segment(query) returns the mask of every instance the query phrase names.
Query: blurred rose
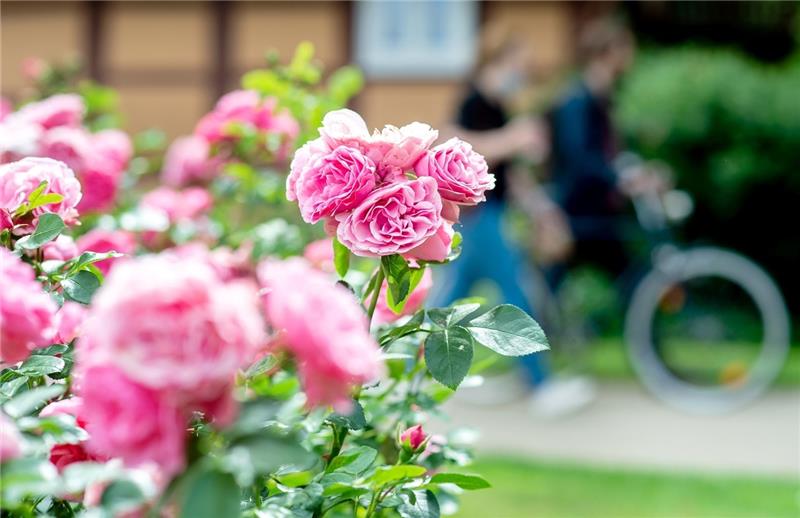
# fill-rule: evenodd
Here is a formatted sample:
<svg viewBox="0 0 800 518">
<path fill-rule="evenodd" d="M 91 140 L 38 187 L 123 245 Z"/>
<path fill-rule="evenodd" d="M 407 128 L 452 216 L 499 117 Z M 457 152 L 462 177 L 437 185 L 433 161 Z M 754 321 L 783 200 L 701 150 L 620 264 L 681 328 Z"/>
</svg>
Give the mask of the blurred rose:
<svg viewBox="0 0 800 518">
<path fill-rule="evenodd" d="M 33 102 L 21 107 L 15 115 L 26 121 L 38 124 L 44 129 L 49 129 L 60 126 L 66 126 L 77 127 L 81 125 L 85 111 L 84 101 L 80 95 L 74 94 L 57 94 L 40 101 Z"/>
<path fill-rule="evenodd" d="M 255 284 L 244 281 L 222 282 L 208 262 L 198 258 L 165 254 L 136 257 L 117 264 L 95 295 L 76 347 L 77 365 L 84 369 L 93 364 L 115 365 L 133 381 L 168 394 L 171 400 L 189 408 L 199 402 L 209 402 L 228 390 L 237 370 L 251 360 L 266 338 Z"/>
<path fill-rule="evenodd" d="M 83 400 L 82 413 L 89 436 L 86 447 L 91 454 L 109 458 L 121 458 L 127 466 L 136 467 L 154 463 L 169 477 L 180 472 L 185 466 L 186 419 L 180 410 L 156 391 L 139 384 L 129 378 L 124 371 L 112 366 L 95 366 L 83 372 L 78 390 Z"/>
<path fill-rule="evenodd" d="M 34 270 L 6 249 L 0 247 L 0 313 L 0 366 L 7 366 L 25 359 L 33 349 L 50 345 L 55 331 L 55 314 L 57 306 L 36 280 Z"/>
<path fill-rule="evenodd" d="M 106 129 L 93 134 L 91 138 L 94 153 L 103 157 L 109 164 L 113 172 L 117 174 L 122 174 L 126 169 L 133 155 L 133 145 L 130 139 L 126 133 L 117 129 Z"/>
<path fill-rule="evenodd" d="M 15 424 L 4 412 L 0 411 L 0 463 L 2 463 L 20 457 L 22 453 L 22 438 Z"/>
<path fill-rule="evenodd" d="M 48 260 L 67 261 L 77 256 L 78 254 L 78 249 L 76 244 L 72 237 L 62 234 L 56 238 L 56 239 L 45 244 L 42 248 L 43 254 L 43 259 Z"/>
<path fill-rule="evenodd" d="M 164 183 L 173 187 L 181 187 L 195 183 L 206 183 L 217 177 L 224 162 L 219 158 L 210 157 L 210 144 L 204 139 L 197 136 L 187 136 L 176 139 L 169 148 L 166 154 L 161 174 L 161 178 Z"/>
<path fill-rule="evenodd" d="M 281 337 L 280 342 L 296 357 L 300 376 L 310 406 L 332 405 L 338 412 L 349 412 L 352 405 L 350 392 L 354 386 L 376 379 L 383 372 L 379 349 L 373 337 L 369 334 L 367 318 L 359 303 L 347 289 L 337 285 L 325 274 L 314 269 L 302 259 L 296 258 L 285 261 L 264 261 L 258 268 L 259 279 L 266 291 L 265 308 L 268 321 Z"/>
<path fill-rule="evenodd" d="M 324 238 L 312 242 L 307 245 L 304 250 L 303 256 L 313 266 L 318 269 L 328 273 L 335 272 L 334 264 L 333 243 L 331 238 Z"/>
<path fill-rule="evenodd" d="M 146 208 L 160 211 L 167 216 L 171 224 L 186 220 L 193 220 L 203 215 L 209 211 L 213 203 L 213 198 L 206 189 L 199 187 L 192 187 L 182 190 L 177 190 L 166 187 L 160 187 L 144 195 L 141 200 L 140 205 Z"/>
<path fill-rule="evenodd" d="M 87 312 L 86 306 L 74 302 L 66 301 L 61 308 L 55 315 L 57 330 L 54 340 L 59 343 L 69 343 L 78 336 Z"/>
</svg>

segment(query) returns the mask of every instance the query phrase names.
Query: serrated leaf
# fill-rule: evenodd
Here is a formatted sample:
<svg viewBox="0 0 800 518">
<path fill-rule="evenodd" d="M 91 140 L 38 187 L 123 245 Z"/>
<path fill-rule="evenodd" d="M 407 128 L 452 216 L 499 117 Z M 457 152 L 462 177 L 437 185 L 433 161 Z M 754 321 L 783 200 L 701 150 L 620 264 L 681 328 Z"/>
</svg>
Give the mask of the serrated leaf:
<svg viewBox="0 0 800 518">
<path fill-rule="evenodd" d="M 60 384 L 53 384 L 53 385 L 37 387 L 19 394 L 6 403 L 3 407 L 4 411 L 11 417 L 16 418 L 26 415 L 43 406 L 50 400 L 64 393 L 67 386 Z"/>
<path fill-rule="evenodd" d="M 496 307 L 464 324 L 477 342 L 504 356 L 520 356 L 550 349 L 544 332 L 538 323 L 526 313 L 513 305 L 504 304 Z"/>
<path fill-rule="evenodd" d="M 390 483 L 401 481 L 401 480 L 417 478 L 422 476 L 428 471 L 424 467 L 416 465 L 396 465 L 392 466 L 383 466 L 379 467 L 369 480 L 374 487 L 380 487 Z"/>
<path fill-rule="evenodd" d="M 65 368 L 65 361 L 61 358 L 53 356 L 39 355 L 31 355 L 28 359 L 27 358 L 17 370 L 21 374 L 31 377 L 46 375 L 59 372 Z"/>
<path fill-rule="evenodd" d="M 467 330 L 459 326 L 453 326 L 430 334 L 425 341 L 424 353 L 427 367 L 433 378 L 451 389 L 455 390 L 468 373 L 473 357 L 473 338 Z"/>
<path fill-rule="evenodd" d="M 100 286 L 100 281 L 94 273 L 86 270 L 82 270 L 77 272 L 74 276 L 68 278 L 61 281 L 61 285 L 66 297 L 74 301 L 87 305 L 89 304 L 94 293 Z"/>
<path fill-rule="evenodd" d="M 350 262 L 350 250 L 342 244 L 335 238 L 333 238 L 333 243 L 334 263 L 335 269 L 340 278 L 342 278 L 348 273 Z"/>
<path fill-rule="evenodd" d="M 39 216 L 36 228 L 32 234 L 25 239 L 18 241 L 19 246 L 29 250 L 39 248 L 54 239 L 65 229 L 65 225 L 61 218 L 57 215 L 52 213 L 44 213 Z"/>
<path fill-rule="evenodd" d="M 469 303 L 446 308 L 436 308 L 428 310 L 427 313 L 430 319 L 436 324 L 442 327 L 449 327 L 452 325 L 457 324 L 480 308 L 480 304 L 474 303 Z"/>
<path fill-rule="evenodd" d="M 407 494 L 401 494 L 401 498 L 404 502 L 396 509 L 402 518 L 440 518 L 440 507 L 436 495 L 428 489 L 424 491 L 413 491 L 413 499 Z"/>
<path fill-rule="evenodd" d="M 480 476 L 479 475 L 455 473 L 437 473 L 431 478 L 430 482 L 434 484 L 448 483 L 456 485 L 461 488 L 467 490 L 471 490 L 482 489 L 491 487 L 490 483 Z"/>
</svg>

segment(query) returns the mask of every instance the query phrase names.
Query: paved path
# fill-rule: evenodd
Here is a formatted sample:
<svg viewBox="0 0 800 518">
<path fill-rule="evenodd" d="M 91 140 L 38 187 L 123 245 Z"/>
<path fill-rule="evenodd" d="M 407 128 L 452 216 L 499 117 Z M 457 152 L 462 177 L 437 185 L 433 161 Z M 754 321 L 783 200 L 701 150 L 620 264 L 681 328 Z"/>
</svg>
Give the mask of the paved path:
<svg viewBox="0 0 800 518">
<path fill-rule="evenodd" d="M 601 384 L 596 402 L 582 412 L 553 421 L 538 420 L 529 415 L 525 400 L 491 408 L 470 405 L 461 401 L 450 401 L 445 409 L 451 416 L 451 423 L 435 423 L 435 429 L 443 430 L 454 425 L 466 425 L 476 429 L 481 435 L 478 451 L 523 455 L 534 458 L 567 460 L 604 465 L 688 471 L 775 475 L 783 477 L 800 477 L 800 391 L 774 391 L 753 405 L 736 413 L 723 416 L 693 416 L 677 412 L 650 398 L 637 384 Z"/>
</svg>

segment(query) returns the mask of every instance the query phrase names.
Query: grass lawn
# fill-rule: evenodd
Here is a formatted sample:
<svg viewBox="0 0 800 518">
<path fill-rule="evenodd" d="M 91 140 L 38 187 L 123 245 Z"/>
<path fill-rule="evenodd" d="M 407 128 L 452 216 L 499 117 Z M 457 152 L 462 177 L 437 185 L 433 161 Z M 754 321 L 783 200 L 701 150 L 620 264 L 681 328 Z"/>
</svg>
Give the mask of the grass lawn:
<svg viewBox="0 0 800 518">
<path fill-rule="evenodd" d="M 587 346 L 585 360 L 587 370 L 595 376 L 601 379 L 617 380 L 628 379 L 634 379 L 635 377 L 627 357 L 626 348 L 621 337 L 617 338 L 600 338 L 593 341 Z M 793 344 L 786 360 L 782 371 L 776 380 L 774 385 L 787 387 L 800 385 L 800 346 Z M 687 344 L 687 348 L 691 348 L 691 344 Z"/>
<path fill-rule="evenodd" d="M 492 483 L 493 488 L 463 493 L 461 511 L 456 516 L 462 518 L 655 518 L 722 518 L 733 517 L 776 518 L 800 516 L 800 484 L 792 480 L 672 474 L 592 468 L 571 464 L 544 463 L 487 456 L 468 468 L 469 472 L 481 474 Z"/>
</svg>

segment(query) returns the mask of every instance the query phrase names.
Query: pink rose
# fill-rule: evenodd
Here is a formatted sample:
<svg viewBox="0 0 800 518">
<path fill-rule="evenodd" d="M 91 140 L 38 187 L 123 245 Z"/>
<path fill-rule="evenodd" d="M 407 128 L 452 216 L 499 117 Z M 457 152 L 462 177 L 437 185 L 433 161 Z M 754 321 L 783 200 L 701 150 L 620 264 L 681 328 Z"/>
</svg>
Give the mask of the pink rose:
<svg viewBox="0 0 800 518">
<path fill-rule="evenodd" d="M 4 210 L 9 214 L 13 214 L 21 205 L 27 201 L 30 194 L 43 182 L 47 182 L 47 186 L 42 193 L 59 193 L 63 198 L 60 202 L 43 205 L 32 211 L 32 227 L 36 225 L 38 216 L 46 212 L 51 212 L 60 216 L 68 224 L 76 223 L 78 214 L 76 207 L 81 198 L 81 187 L 72 170 L 62 163 L 48 158 L 35 158 L 31 157 L 0 166 L 0 210 Z"/>
<path fill-rule="evenodd" d="M 378 377 L 382 371 L 379 349 L 373 337 L 369 334 L 367 317 L 358 302 L 348 290 L 335 284 L 327 275 L 314 269 L 300 258 L 283 261 L 264 261 L 258 268 L 259 280 L 266 289 L 265 308 L 268 320 L 274 329 L 280 333 L 281 341 L 296 357 L 299 371 L 310 406 L 332 405 L 340 412 L 348 411 L 352 403 L 350 394 L 354 385 L 365 383 Z"/>
<path fill-rule="evenodd" d="M 92 145 L 95 153 L 101 156 L 109 162 L 114 171 L 118 174 L 124 172 L 133 156 L 133 145 L 130 139 L 126 133 L 117 129 L 106 129 L 91 135 Z"/>
<path fill-rule="evenodd" d="M 78 255 L 78 249 L 74 240 L 69 236 L 61 234 L 56 239 L 45 244 L 42 248 L 44 260 L 68 261 Z"/>
<path fill-rule="evenodd" d="M 35 273 L 31 267 L 5 249 L 0 247 L 0 313 L 0 365 L 5 366 L 16 363 L 27 358 L 31 350 L 51 344 L 54 332 L 56 305 L 35 279 Z"/>
<path fill-rule="evenodd" d="M 57 330 L 54 340 L 58 343 L 69 343 L 78 336 L 87 312 L 86 307 L 78 303 L 67 301 L 55 315 Z"/>
<path fill-rule="evenodd" d="M 137 467 L 154 462 L 169 477 L 180 472 L 185 466 L 185 448 L 187 421 L 183 413 L 156 391 L 140 384 L 129 378 L 124 371 L 113 366 L 94 366 L 83 372 L 79 392 L 83 400 L 82 412 L 89 435 L 85 448 L 94 455 L 110 458 L 121 458 L 128 467 Z"/>
<path fill-rule="evenodd" d="M 118 188 L 121 178 L 119 174 L 110 168 L 104 167 L 98 168 L 94 167 L 99 161 L 91 160 L 92 166 L 80 172 L 79 175 L 83 191 L 83 196 L 77 207 L 82 213 L 99 212 L 107 211 L 112 208 L 116 200 Z"/>
<path fill-rule="evenodd" d="M 300 173 L 297 183 L 296 191 L 302 218 L 309 223 L 315 223 L 321 219 L 344 213 L 354 208 L 372 192 L 376 184 L 374 163 L 355 149 L 341 146 L 309 163 Z"/>
<path fill-rule="evenodd" d="M 273 114 L 266 128 L 268 132 L 280 135 L 281 140 L 281 144 L 278 150 L 277 156 L 278 160 L 285 160 L 292 148 L 295 140 L 300 132 L 300 125 L 287 109 L 281 112 Z"/>
<path fill-rule="evenodd" d="M 213 179 L 218 175 L 223 163 L 222 159 L 211 157 L 209 141 L 197 136 L 188 136 L 176 139 L 169 148 L 166 154 L 161 174 L 162 181 L 166 184 L 175 187 L 182 187 L 196 182 L 205 183 Z"/>
<path fill-rule="evenodd" d="M 30 103 L 22 107 L 17 113 L 23 119 L 37 124 L 45 129 L 49 129 L 60 126 L 68 126 L 75 127 L 80 126 L 82 121 L 85 110 L 85 106 L 82 97 L 76 94 L 58 94 L 39 101 Z"/>
<path fill-rule="evenodd" d="M 237 123 L 247 125 L 255 129 L 266 125 L 271 112 L 271 106 L 262 104 L 258 92 L 250 90 L 239 90 L 228 93 L 220 98 L 212 111 L 203 117 L 198 123 L 195 129 L 195 134 L 202 137 L 212 143 L 221 141 L 231 137 L 228 127 L 233 123 Z"/>
<path fill-rule="evenodd" d="M 305 248 L 303 254 L 304 258 L 314 267 L 322 271 L 329 273 L 334 272 L 334 259 L 332 238 L 323 238 L 309 243 Z"/>
<path fill-rule="evenodd" d="M 431 177 L 437 180 L 440 194 L 443 199 L 466 205 L 474 205 L 485 200 L 485 191 L 493 189 L 495 185 L 494 175 L 490 174 L 484 157 L 473 150 L 471 145 L 457 138 L 453 138 L 434 148 L 421 157 L 414 168 L 418 177 Z"/>
<path fill-rule="evenodd" d="M 421 245 L 439 230 L 443 223 L 441 216 L 442 203 L 438 193 L 436 180 L 429 178 L 420 178 L 415 180 L 390 184 L 376 190 L 348 215 L 337 218 L 340 222 L 337 231 L 338 239 L 356 255 L 368 257 L 376 257 L 408 252 Z"/>
<path fill-rule="evenodd" d="M 112 251 L 128 255 L 134 254 L 136 247 L 136 239 L 133 233 L 121 230 L 109 231 L 97 228 L 80 237 L 77 241 L 78 250 L 82 253 L 88 251 L 100 253 L 112 252 Z M 100 269 L 104 276 L 108 275 L 115 263 L 125 258 L 108 258 L 94 264 Z"/>
<path fill-rule="evenodd" d="M 394 313 L 388 306 L 386 300 L 388 286 L 386 282 L 383 284 L 373 318 L 376 323 L 383 324 L 394 322 L 404 315 L 411 315 L 421 308 L 433 284 L 432 274 L 430 269 L 426 269 L 419 283 L 414 290 L 409 296 L 402 313 L 398 314 Z"/>
<path fill-rule="evenodd" d="M 20 457 L 22 453 L 22 437 L 15 424 L 6 414 L 0 411 L 0 463 L 2 463 Z"/>
<path fill-rule="evenodd" d="M 144 195 L 141 200 L 140 205 L 146 208 L 160 211 L 164 213 L 172 224 L 186 220 L 193 220 L 203 215 L 209 211 L 213 203 L 213 199 L 206 189 L 199 187 L 191 187 L 180 191 L 166 187 L 160 187 Z"/>
<path fill-rule="evenodd" d="M 215 399 L 228 388 L 238 369 L 250 362 L 265 339 L 256 286 L 245 281 L 222 282 L 211 266 L 201 259 L 192 257 L 181 258 L 172 253 L 137 257 L 116 264 L 95 296 L 76 348 L 78 366 L 98 364 L 114 365 L 135 382 L 169 394 L 171 400 L 186 406 Z"/>
<path fill-rule="evenodd" d="M 355 148 L 363 152 L 367 149 L 371 140 L 368 129 L 365 122 L 359 114 L 349 109 L 341 109 L 328 112 L 324 117 L 322 125 L 319 131 L 323 141 L 331 148 L 335 148 L 342 145 Z"/>
<path fill-rule="evenodd" d="M 367 155 L 376 163 L 381 170 L 404 172 L 412 168 L 417 160 L 427 151 L 430 146 L 438 137 L 438 131 L 432 129 L 429 125 L 417 122 L 401 127 L 387 126 L 379 133 L 377 131 L 373 134 Z"/>
<path fill-rule="evenodd" d="M 330 153 L 331 149 L 323 139 L 319 138 L 308 142 L 295 152 L 294 157 L 290 166 L 290 172 L 287 178 L 287 182 L 286 195 L 288 200 L 293 201 L 297 200 L 297 182 L 302 172 L 309 167 L 312 162 L 316 161 L 319 157 Z"/>
<path fill-rule="evenodd" d="M 92 153 L 96 153 L 90 134 L 81 127 L 60 126 L 45 132 L 40 142 L 40 156 L 45 156 L 62 162 L 75 171 L 79 172 L 85 167 L 87 158 Z"/>
<path fill-rule="evenodd" d="M 23 59 L 21 67 L 23 77 L 29 81 L 33 82 L 37 82 L 42 79 L 44 74 L 48 71 L 49 67 L 46 61 L 41 58 L 32 56 Z"/>
<path fill-rule="evenodd" d="M 211 266 L 219 278 L 224 281 L 239 279 L 250 276 L 252 272 L 249 256 L 251 251 L 246 246 L 234 251 L 227 247 L 217 247 L 210 251 L 206 244 L 198 241 L 194 241 L 167 249 L 162 253 L 172 255 L 180 259 L 186 259 L 199 260 Z"/>
<path fill-rule="evenodd" d="M 400 443 L 403 448 L 411 452 L 416 452 L 422 447 L 427 437 L 421 425 L 418 424 L 407 429 L 400 435 Z"/>
<path fill-rule="evenodd" d="M 438 230 L 421 244 L 404 255 L 406 259 L 443 262 L 451 252 L 452 239 L 454 234 L 452 226 L 448 221 L 444 221 Z"/>
<path fill-rule="evenodd" d="M 11 114 L 2 121 L 0 121 L 0 164 L 13 162 L 21 159 L 27 156 L 32 156 L 37 154 L 39 149 L 39 144 L 43 131 L 40 126 L 21 119 L 14 114 Z"/>
</svg>

